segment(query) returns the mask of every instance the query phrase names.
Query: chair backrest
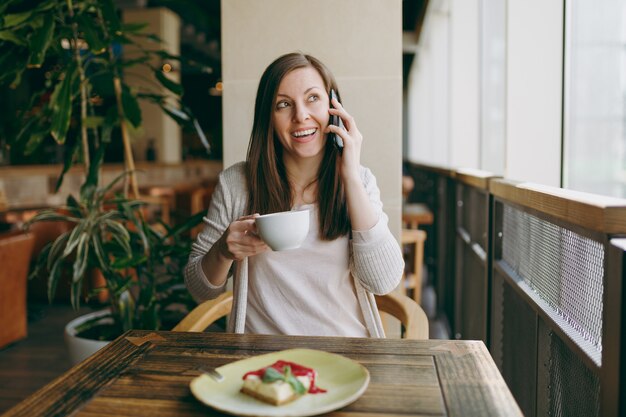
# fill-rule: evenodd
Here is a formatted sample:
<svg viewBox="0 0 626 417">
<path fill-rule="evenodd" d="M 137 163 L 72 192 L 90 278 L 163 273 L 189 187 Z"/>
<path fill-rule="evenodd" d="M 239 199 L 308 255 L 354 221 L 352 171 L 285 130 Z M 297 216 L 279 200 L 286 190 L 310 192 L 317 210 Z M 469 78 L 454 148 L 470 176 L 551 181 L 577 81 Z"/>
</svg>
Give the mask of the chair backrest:
<svg viewBox="0 0 626 417">
<path fill-rule="evenodd" d="M 421 339 L 425 340 L 429 338 L 429 325 L 428 318 L 421 306 L 408 296 L 395 292 L 384 295 L 375 295 L 378 310 L 389 314 L 399 320 L 404 328 L 404 332 L 403 337 L 407 339 Z"/>
<path fill-rule="evenodd" d="M 226 291 L 218 297 L 214 299 L 206 301 L 196 307 L 171 330 L 175 331 L 202 332 L 214 322 L 219 319 L 229 314 L 232 309 L 233 299 L 233 295 L 231 291 Z"/>
<path fill-rule="evenodd" d="M 405 330 L 404 337 L 408 339 L 428 339 L 429 330 L 428 325 L 428 319 L 425 313 L 419 305 L 410 298 L 402 294 L 396 293 L 379 296 L 375 296 L 379 310 L 387 313 L 398 319 L 402 324 Z M 215 299 L 206 301 L 195 308 L 180 322 L 171 330 L 176 331 L 202 332 L 215 321 L 229 314 L 232 308 L 233 300 L 233 295 L 231 291 L 227 291 Z"/>
</svg>

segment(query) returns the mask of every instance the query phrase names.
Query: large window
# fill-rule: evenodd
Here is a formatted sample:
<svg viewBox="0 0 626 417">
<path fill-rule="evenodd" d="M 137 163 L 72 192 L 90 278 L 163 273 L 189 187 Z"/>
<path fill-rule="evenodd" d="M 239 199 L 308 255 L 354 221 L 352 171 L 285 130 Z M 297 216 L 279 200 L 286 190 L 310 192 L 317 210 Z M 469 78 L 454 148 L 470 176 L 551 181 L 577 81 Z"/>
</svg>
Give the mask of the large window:
<svg viewBox="0 0 626 417">
<path fill-rule="evenodd" d="M 480 168 L 500 175 L 505 173 L 505 148 L 506 126 L 505 122 L 506 106 L 506 1 L 500 0 L 482 0 L 482 11 L 481 68 L 481 133 Z"/>
<path fill-rule="evenodd" d="M 564 187 L 584 191 L 621 197 L 626 197 L 626 50 L 626 0 L 605 0 L 601 2 L 590 2 L 586 0 L 571 0 L 567 4 L 565 67 L 564 163 L 563 182 Z"/>
</svg>

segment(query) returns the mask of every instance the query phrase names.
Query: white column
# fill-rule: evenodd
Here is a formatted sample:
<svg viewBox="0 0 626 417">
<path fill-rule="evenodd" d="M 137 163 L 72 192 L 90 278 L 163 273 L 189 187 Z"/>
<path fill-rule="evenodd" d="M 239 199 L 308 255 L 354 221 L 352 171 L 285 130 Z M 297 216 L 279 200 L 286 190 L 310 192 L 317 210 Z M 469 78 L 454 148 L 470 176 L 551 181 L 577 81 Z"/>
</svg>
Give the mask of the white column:
<svg viewBox="0 0 626 417">
<path fill-rule="evenodd" d="M 136 160 L 145 160 L 148 141 L 153 140 L 156 150 L 156 154 L 158 162 L 179 163 L 182 158 L 182 130 L 178 124 L 161 110 L 159 106 L 140 100 L 140 106 L 142 113 L 142 132 L 137 132 L 140 136 L 134 138 L 133 145 Z M 123 19 L 125 23 L 148 23 L 145 33 L 157 34 L 164 42 L 161 46 L 147 39 L 139 42 L 145 49 L 164 49 L 176 56 L 180 53 L 180 17 L 167 8 L 124 9 Z M 154 77 L 150 68 L 137 66 L 125 72 L 132 85 L 147 89 L 152 92 L 165 95 L 170 94 L 166 88 L 155 85 Z M 176 82 L 180 82 L 180 70 L 178 62 L 169 62 L 173 70 L 165 75 Z M 125 48 L 124 53 L 133 54 L 132 48 Z M 158 66 L 161 62 L 155 59 L 151 64 Z"/>
<path fill-rule="evenodd" d="M 264 69 L 277 57 L 287 52 L 300 51 L 316 56 L 329 67 L 339 83 L 345 108 L 355 119 L 364 137 L 362 164 L 370 168 L 377 177 L 385 211 L 390 217 L 390 228 L 395 235 L 399 236 L 401 220 L 402 103 L 402 9 L 400 0 L 345 0 L 338 2 L 334 0 L 223 0 L 221 4 L 222 12 L 222 60 L 224 89 L 223 94 L 223 158 L 225 167 L 245 159 L 253 118 L 254 102 L 259 79 Z"/>
</svg>

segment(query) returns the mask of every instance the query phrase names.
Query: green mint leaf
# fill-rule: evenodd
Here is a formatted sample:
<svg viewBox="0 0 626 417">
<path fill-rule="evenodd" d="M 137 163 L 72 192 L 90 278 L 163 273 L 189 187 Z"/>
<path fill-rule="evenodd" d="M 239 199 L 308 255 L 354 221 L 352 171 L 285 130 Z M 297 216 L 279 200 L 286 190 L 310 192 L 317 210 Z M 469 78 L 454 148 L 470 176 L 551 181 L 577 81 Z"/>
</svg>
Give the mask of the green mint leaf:
<svg viewBox="0 0 626 417">
<path fill-rule="evenodd" d="M 270 383 L 279 380 L 285 380 L 285 377 L 280 372 L 275 369 L 271 367 L 267 367 L 269 368 L 266 368 L 262 378 L 263 383 Z"/>
<path fill-rule="evenodd" d="M 299 380 L 292 374 L 290 366 L 285 366 L 283 369 L 285 375 L 284 380 L 291 385 L 292 389 L 299 395 L 305 394 L 306 389 L 300 380 Z"/>
<path fill-rule="evenodd" d="M 306 389 L 302 382 L 292 375 L 288 375 L 290 376 L 286 377 L 286 381 L 290 384 L 292 388 L 298 395 L 302 395 L 306 393 Z"/>
</svg>

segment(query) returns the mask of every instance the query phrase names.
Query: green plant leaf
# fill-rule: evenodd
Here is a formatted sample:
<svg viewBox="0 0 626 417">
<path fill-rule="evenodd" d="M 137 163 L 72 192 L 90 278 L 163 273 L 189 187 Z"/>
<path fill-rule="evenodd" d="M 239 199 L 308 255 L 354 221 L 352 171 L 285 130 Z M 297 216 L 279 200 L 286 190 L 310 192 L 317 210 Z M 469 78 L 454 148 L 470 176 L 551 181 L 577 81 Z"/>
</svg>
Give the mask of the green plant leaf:
<svg viewBox="0 0 626 417">
<path fill-rule="evenodd" d="M 77 247 L 75 260 L 73 266 L 73 271 L 72 282 L 76 283 L 84 278 L 84 275 L 87 268 L 89 251 L 89 235 L 86 233 L 81 233 L 79 238 Z"/>
<path fill-rule="evenodd" d="M 66 151 L 64 157 L 64 162 L 63 167 L 60 173 L 55 186 L 55 192 L 58 192 L 62 184 L 65 175 L 69 170 L 73 164 L 74 159 L 79 151 L 80 149 L 80 142 L 76 140 L 71 144 L 66 142 Z"/>
<path fill-rule="evenodd" d="M 80 197 L 82 201 L 89 202 L 90 205 L 95 206 L 100 203 L 101 198 L 97 191 L 100 170 L 104 158 L 105 148 L 106 147 L 101 144 L 97 149 L 90 164 L 85 181 L 80 190 Z"/>
<path fill-rule="evenodd" d="M 166 88 L 170 91 L 179 96 L 183 95 L 183 89 L 182 85 L 172 80 L 165 75 L 159 68 L 154 71 L 155 76 L 160 83 Z"/>
<path fill-rule="evenodd" d="M 11 73 L 8 73 L 13 75 L 13 80 L 10 84 L 9 87 L 13 89 L 15 89 L 21 84 L 23 75 L 25 68 L 24 66 L 24 69 L 19 69 Z"/>
<path fill-rule="evenodd" d="M 87 320 L 76 327 L 76 331 L 77 333 L 81 333 L 81 332 L 91 328 L 100 323 L 103 322 L 108 319 L 112 319 L 112 318 L 111 314 L 106 314 L 108 315 L 98 316 Z"/>
<path fill-rule="evenodd" d="M 86 182 L 81 186 L 80 191 L 80 199 L 82 204 L 86 205 L 88 210 L 90 210 L 95 207 L 94 200 L 94 195 L 97 189 L 95 184 L 86 179 Z"/>
<path fill-rule="evenodd" d="M 31 135 L 31 132 L 35 130 L 35 127 L 38 122 L 38 117 L 35 116 L 28 119 L 24 125 L 20 130 L 14 140 L 14 143 L 17 144 L 22 143 L 29 140 Z"/>
<path fill-rule="evenodd" d="M 63 221 L 76 222 L 80 220 L 74 217 L 63 214 L 54 209 L 49 210 L 43 210 L 39 212 L 30 220 L 25 224 L 28 228 L 32 224 L 36 222 L 47 221 Z"/>
<path fill-rule="evenodd" d="M 128 268 L 135 267 L 144 263 L 149 259 L 145 256 L 135 256 L 133 257 L 125 258 L 121 258 L 115 259 L 115 261 L 111 263 L 111 267 L 118 270 L 120 269 L 124 269 Z"/>
<path fill-rule="evenodd" d="M 123 252 L 126 258 L 132 257 L 132 251 L 130 243 L 130 237 L 127 230 L 119 223 L 115 221 L 107 220 L 103 223 L 105 223 L 108 229 L 111 234 L 111 239 L 115 241 L 119 245 Z"/>
<path fill-rule="evenodd" d="M 24 151 L 24 155 L 30 155 L 39 148 L 44 138 L 45 138 L 46 132 L 38 132 L 32 132 L 25 146 Z"/>
<path fill-rule="evenodd" d="M 0 3 L 0 16 L 4 15 L 8 7 L 9 6 L 17 0 L 6 0 L 2 3 Z"/>
<path fill-rule="evenodd" d="M 176 226 L 168 230 L 168 234 L 164 238 L 177 237 L 188 232 L 195 227 L 203 222 L 203 218 L 207 215 L 206 210 L 202 210 L 188 218 L 185 222 L 177 224 Z"/>
<path fill-rule="evenodd" d="M 112 37 L 115 42 L 122 45 L 131 45 L 135 44 L 130 38 L 126 36 L 121 32 L 116 32 L 116 34 Z"/>
<path fill-rule="evenodd" d="M 50 272 L 48 278 L 48 285 L 47 292 L 49 303 L 53 300 L 55 295 L 58 282 L 61 272 L 61 266 L 63 262 L 63 258 L 57 258 L 53 265 L 51 269 L 49 268 Z"/>
<path fill-rule="evenodd" d="M 127 33 L 133 33 L 133 34 L 141 32 L 149 26 L 149 24 L 147 23 L 123 23 L 121 27 L 122 32 Z"/>
<path fill-rule="evenodd" d="M 121 23 L 118 15 L 117 10 L 112 0 L 98 0 L 99 5 L 101 6 L 101 10 L 105 23 L 110 29 L 110 33 L 116 35 L 121 33 Z"/>
<path fill-rule="evenodd" d="M 80 237 L 83 232 L 85 228 L 85 223 L 80 221 L 71 231 L 68 240 L 63 251 L 63 257 L 69 257 L 72 253 L 80 243 Z"/>
<path fill-rule="evenodd" d="M 130 236 L 128 230 L 120 223 L 114 220 L 107 219 L 102 222 L 109 228 L 110 233 L 114 236 L 118 236 L 125 241 L 128 242 L 130 241 Z"/>
<path fill-rule="evenodd" d="M 17 45 L 22 46 L 27 46 L 28 42 L 23 38 L 19 36 L 14 32 L 9 30 L 2 30 L 4 31 L 0 31 L 0 40 L 11 42 Z"/>
<path fill-rule="evenodd" d="M 76 18 L 77 21 L 86 41 L 89 46 L 89 50 L 98 55 L 106 51 L 107 46 L 107 42 L 104 38 L 104 34 L 98 30 L 99 27 L 93 19 L 88 15 L 83 13 Z"/>
<path fill-rule="evenodd" d="M 207 154 L 211 154 L 211 147 L 199 123 L 197 119 L 193 118 L 193 125 L 202 143 L 206 150 Z"/>
<path fill-rule="evenodd" d="M 149 51 L 154 55 L 155 55 L 159 57 L 163 60 L 167 60 L 183 62 L 183 61 L 187 62 L 182 56 L 178 55 L 174 55 L 170 53 L 163 49 L 162 49 L 154 51 Z"/>
<path fill-rule="evenodd" d="M 98 233 L 91 236 L 92 241 L 92 245 L 94 249 L 94 252 L 98 261 L 99 267 L 102 271 L 105 276 L 105 278 L 110 268 L 110 264 L 106 255 L 103 248 L 102 242 Z"/>
<path fill-rule="evenodd" d="M 3 17 L 3 28 L 11 28 L 19 25 L 25 22 L 30 19 L 34 12 L 33 10 L 29 11 L 20 13 L 8 14 Z"/>
<path fill-rule="evenodd" d="M 141 112 L 139 105 L 136 98 L 125 85 L 122 91 L 122 104 L 124 112 L 125 118 L 135 127 L 139 127 L 142 121 Z"/>
<path fill-rule="evenodd" d="M 69 238 L 70 232 L 65 232 L 60 236 L 53 242 L 50 250 L 48 254 L 47 263 L 47 269 L 51 272 L 55 265 L 59 260 L 63 261 L 64 257 L 62 253 L 66 245 Z"/>
<path fill-rule="evenodd" d="M 115 107 L 112 106 L 107 112 L 104 124 L 101 130 L 101 134 L 100 138 L 101 142 L 101 146 L 105 146 L 111 142 L 112 133 L 114 128 L 119 125 L 118 120 L 118 114 Z"/>
<path fill-rule="evenodd" d="M 178 123 L 183 126 L 191 124 L 196 131 L 200 139 L 208 154 L 211 154 L 211 147 L 197 119 L 193 115 L 191 110 L 181 102 L 179 100 L 180 109 L 172 106 L 164 102 L 160 103 L 159 104 L 163 111 L 171 117 Z"/>
<path fill-rule="evenodd" d="M 71 303 L 74 309 L 78 309 L 80 306 L 80 299 L 82 292 L 82 290 L 83 280 L 78 280 L 80 281 L 73 282 L 71 286 L 71 293 L 70 295 L 71 299 Z"/>
<path fill-rule="evenodd" d="M 65 74 L 65 78 L 55 88 L 50 99 L 50 104 L 52 111 L 52 117 L 51 134 L 57 143 L 62 144 L 65 142 L 67 132 L 69 128 L 72 111 L 72 85 L 76 75 L 76 67 L 71 64 Z"/>
<path fill-rule="evenodd" d="M 120 318 L 122 319 L 123 325 L 124 330 L 129 330 L 132 328 L 135 314 L 135 302 L 132 295 L 129 290 L 126 290 L 120 294 L 118 298 L 118 310 L 120 313 Z"/>
<path fill-rule="evenodd" d="M 144 64 L 150 61 L 150 56 L 146 54 L 146 55 L 136 58 L 130 59 L 126 59 L 119 61 L 119 64 L 121 68 L 133 67 L 140 64 Z"/>
<path fill-rule="evenodd" d="M 85 119 L 85 125 L 87 128 L 94 129 L 99 128 L 104 123 L 105 119 L 103 116 L 87 116 Z"/>
<path fill-rule="evenodd" d="M 34 33 L 30 40 L 29 48 L 31 53 L 27 66 L 30 68 L 39 68 L 44 62 L 47 50 L 53 37 L 55 25 L 54 17 L 50 14 L 49 14 L 44 17 L 44 23 L 42 27 Z"/>
<path fill-rule="evenodd" d="M 179 109 L 175 108 L 168 104 L 164 103 L 159 103 L 161 109 L 180 125 L 184 125 L 190 122 L 190 117 Z"/>
<path fill-rule="evenodd" d="M 46 11 L 48 11 L 58 5 L 58 0 L 43 0 L 45 1 L 40 1 L 35 10 L 36 12 L 40 13 Z"/>
<path fill-rule="evenodd" d="M 150 41 L 160 44 L 164 44 L 165 43 L 162 38 L 161 38 L 155 34 L 149 33 L 133 33 L 132 35 L 135 37 L 149 40 Z M 157 55 L 155 54 L 153 53 L 153 55 Z"/>
<path fill-rule="evenodd" d="M 108 184 L 104 187 L 100 189 L 99 190 L 98 192 L 99 196 L 103 197 L 112 190 L 115 185 L 132 172 L 133 171 L 124 171 L 116 177 Z"/>
</svg>

